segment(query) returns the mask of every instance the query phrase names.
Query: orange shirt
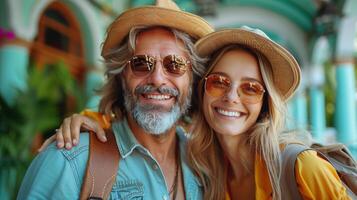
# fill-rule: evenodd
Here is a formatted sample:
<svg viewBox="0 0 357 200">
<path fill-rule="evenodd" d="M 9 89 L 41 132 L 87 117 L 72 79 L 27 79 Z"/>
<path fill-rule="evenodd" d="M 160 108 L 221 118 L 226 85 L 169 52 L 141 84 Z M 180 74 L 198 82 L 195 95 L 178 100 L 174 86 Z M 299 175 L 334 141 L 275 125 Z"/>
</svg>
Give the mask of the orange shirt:
<svg viewBox="0 0 357 200">
<path fill-rule="evenodd" d="M 301 195 L 304 200 L 325 200 L 330 199 L 349 200 L 351 199 L 348 195 L 345 188 L 342 184 L 340 179 L 336 171 L 330 163 L 323 159 L 319 157 L 315 151 L 309 151 L 311 150 L 302 152 L 298 157 L 295 168 L 296 180 L 298 185 L 299 191 Z M 257 200 L 267 200 L 272 199 L 272 190 L 267 170 L 266 169 L 264 161 L 260 159 L 256 155 L 255 164 L 255 183 L 256 187 L 255 196 Z M 226 200 L 232 200 L 227 192 Z"/>
</svg>

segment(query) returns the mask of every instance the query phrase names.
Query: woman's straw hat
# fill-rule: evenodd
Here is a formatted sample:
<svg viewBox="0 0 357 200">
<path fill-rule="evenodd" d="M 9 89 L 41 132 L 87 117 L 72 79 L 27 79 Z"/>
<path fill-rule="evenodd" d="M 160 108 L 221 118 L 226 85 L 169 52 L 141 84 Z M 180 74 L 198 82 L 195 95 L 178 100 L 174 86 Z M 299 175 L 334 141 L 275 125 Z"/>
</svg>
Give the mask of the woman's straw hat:
<svg viewBox="0 0 357 200">
<path fill-rule="evenodd" d="M 179 7 L 171 0 L 157 0 L 155 6 L 147 6 L 130 9 L 124 12 L 116 18 L 116 19 L 109 27 L 107 31 L 107 36 L 103 46 L 101 55 L 105 56 L 107 52 L 115 47 L 120 44 L 125 37 L 129 32 L 132 27 L 137 26 L 163 26 L 177 29 L 182 31 L 188 34 L 193 38 L 198 39 L 214 30 L 211 25 L 202 18 L 196 15 L 187 12 L 181 11 Z"/>
<path fill-rule="evenodd" d="M 299 65 L 293 56 L 284 48 L 270 39 L 264 32 L 258 29 L 253 29 L 244 25 L 242 28 L 220 30 L 207 35 L 199 40 L 195 45 L 198 54 L 203 57 L 208 57 L 223 47 L 232 44 L 239 44 L 255 50 L 259 52 L 265 56 L 271 64 L 273 73 L 273 81 L 284 100 L 288 100 L 293 94 L 299 85 L 301 72 Z"/>
</svg>

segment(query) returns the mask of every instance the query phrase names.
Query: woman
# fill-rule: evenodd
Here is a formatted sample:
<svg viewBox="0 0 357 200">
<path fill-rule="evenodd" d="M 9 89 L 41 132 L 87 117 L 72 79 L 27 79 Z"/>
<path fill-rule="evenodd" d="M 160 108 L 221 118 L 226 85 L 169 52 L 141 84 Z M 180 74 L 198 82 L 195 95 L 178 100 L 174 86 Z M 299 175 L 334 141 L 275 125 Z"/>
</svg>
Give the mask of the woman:
<svg viewBox="0 0 357 200">
<path fill-rule="evenodd" d="M 281 172 L 281 162 L 280 153 L 285 144 L 298 141 L 294 139 L 295 133 L 288 133 L 282 134 L 287 116 L 285 103 L 292 95 L 296 89 L 300 80 L 300 70 L 294 58 L 283 48 L 270 40 L 263 32 L 245 27 L 241 29 L 222 30 L 208 35 L 196 43 L 196 49 L 201 56 L 209 56 L 210 62 L 205 78 L 199 83 L 199 95 L 202 107 L 200 111 L 188 150 L 192 166 L 203 182 L 206 198 L 215 199 L 242 199 L 286 199 L 282 194 L 284 186 L 280 185 L 279 179 Z M 304 199 L 349 199 L 335 170 L 324 160 L 318 157 L 314 151 L 308 151 L 299 155 L 295 168 L 295 174 L 300 193 Z"/>
<path fill-rule="evenodd" d="M 195 124 L 188 147 L 189 158 L 192 167 L 200 178 L 204 187 L 204 199 L 285 199 L 283 193 L 285 186 L 281 185 L 279 179 L 281 172 L 281 152 L 286 144 L 290 142 L 296 142 L 294 133 L 283 133 L 286 115 L 285 110 L 285 103 L 292 95 L 298 86 L 300 79 L 300 71 L 297 62 L 285 49 L 272 41 L 260 30 L 245 27 L 238 29 L 223 30 L 207 35 L 196 43 L 196 50 L 202 56 L 209 58 L 207 73 L 198 86 L 200 103 L 201 107 L 196 116 Z M 295 174 L 300 193 L 304 199 L 349 199 L 337 173 L 331 165 L 320 157 L 313 151 L 305 151 L 299 155 L 295 167 Z M 97 130 L 99 126 L 91 120 L 77 115 L 73 120 L 66 120 L 66 127 L 79 127 L 87 119 L 87 128 Z M 71 138 L 70 129 L 62 131 L 66 138 Z M 59 133 L 58 140 L 63 143 L 63 135 Z M 74 138 L 78 138 L 78 133 L 72 132 Z"/>
</svg>

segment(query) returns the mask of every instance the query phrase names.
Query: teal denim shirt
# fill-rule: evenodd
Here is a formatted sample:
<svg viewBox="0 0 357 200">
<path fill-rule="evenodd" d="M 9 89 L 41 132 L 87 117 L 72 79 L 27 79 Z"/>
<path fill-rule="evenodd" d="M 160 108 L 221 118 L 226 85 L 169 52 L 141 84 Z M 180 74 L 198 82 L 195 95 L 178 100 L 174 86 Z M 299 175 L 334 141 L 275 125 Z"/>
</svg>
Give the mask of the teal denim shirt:
<svg viewBox="0 0 357 200">
<path fill-rule="evenodd" d="M 36 156 L 26 173 L 17 197 L 18 200 L 31 199 L 79 199 L 80 192 L 88 158 L 89 142 L 88 132 L 80 135 L 80 143 L 70 150 L 58 150 L 53 143 L 47 149 Z M 113 123 L 113 128 L 121 158 L 115 184 L 114 185 L 110 195 L 110 199 L 128 199 L 165 200 L 169 200 L 169 194 L 164 177 L 164 175 L 158 163 L 148 150 L 139 144 L 129 128 L 126 120 Z M 193 200 L 202 199 L 202 187 L 187 164 L 186 155 L 186 137 L 182 128 L 178 127 L 176 130 L 180 143 L 181 163 L 184 182 L 185 195 L 187 200 Z"/>
</svg>

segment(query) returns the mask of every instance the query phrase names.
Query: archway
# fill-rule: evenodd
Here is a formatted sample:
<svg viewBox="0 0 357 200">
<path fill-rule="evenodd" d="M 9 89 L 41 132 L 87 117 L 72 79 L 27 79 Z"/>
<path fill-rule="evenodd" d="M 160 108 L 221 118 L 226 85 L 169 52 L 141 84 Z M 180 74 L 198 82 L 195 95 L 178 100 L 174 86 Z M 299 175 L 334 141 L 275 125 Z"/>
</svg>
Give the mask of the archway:
<svg viewBox="0 0 357 200">
<path fill-rule="evenodd" d="M 38 24 L 38 31 L 31 50 L 31 57 L 34 63 L 40 68 L 46 65 L 53 64 L 62 61 L 68 66 L 71 73 L 75 76 L 77 80 L 82 81 L 86 70 L 83 49 L 83 45 L 80 27 L 78 22 L 70 9 L 68 9 L 66 5 L 60 2 L 55 2 L 51 4 L 43 11 Z"/>
</svg>

